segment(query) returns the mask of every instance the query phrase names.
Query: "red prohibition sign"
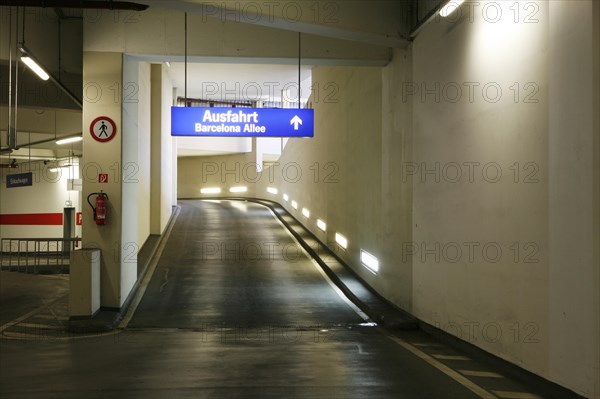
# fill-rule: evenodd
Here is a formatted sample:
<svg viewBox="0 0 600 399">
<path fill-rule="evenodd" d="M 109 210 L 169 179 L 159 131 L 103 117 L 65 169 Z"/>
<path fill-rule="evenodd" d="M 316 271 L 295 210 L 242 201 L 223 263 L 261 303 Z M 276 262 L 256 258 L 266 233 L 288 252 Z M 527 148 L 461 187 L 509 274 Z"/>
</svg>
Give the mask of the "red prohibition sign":
<svg viewBox="0 0 600 399">
<path fill-rule="evenodd" d="M 115 122 L 111 118 L 104 116 L 100 116 L 92 121 L 90 125 L 90 131 L 92 138 L 99 142 L 107 142 L 111 140 L 116 136 L 117 130 Z"/>
</svg>

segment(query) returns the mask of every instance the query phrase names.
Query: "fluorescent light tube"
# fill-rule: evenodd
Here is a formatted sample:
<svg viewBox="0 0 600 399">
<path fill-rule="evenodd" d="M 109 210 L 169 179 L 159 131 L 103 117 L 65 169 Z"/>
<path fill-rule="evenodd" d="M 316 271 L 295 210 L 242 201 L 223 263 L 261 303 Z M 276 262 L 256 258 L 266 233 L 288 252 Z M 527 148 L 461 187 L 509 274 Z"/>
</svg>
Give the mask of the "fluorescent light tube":
<svg viewBox="0 0 600 399">
<path fill-rule="evenodd" d="M 60 145 L 77 142 L 84 140 L 82 136 L 75 136 L 77 137 L 73 137 L 57 140 L 55 143 L 59 145 Z"/>
<path fill-rule="evenodd" d="M 465 1 L 463 0 L 451 0 L 444 6 L 440 9 L 439 14 L 442 17 L 446 17 L 450 15 L 459 8 L 459 6 Z"/>
<path fill-rule="evenodd" d="M 26 56 L 22 56 L 21 59 L 27 66 L 43 80 L 45 80 L 45 81 L 49 79 L 49 75 L 45 72 L 43 68 L 38 65 L 32 58 Z"/>
</svg>

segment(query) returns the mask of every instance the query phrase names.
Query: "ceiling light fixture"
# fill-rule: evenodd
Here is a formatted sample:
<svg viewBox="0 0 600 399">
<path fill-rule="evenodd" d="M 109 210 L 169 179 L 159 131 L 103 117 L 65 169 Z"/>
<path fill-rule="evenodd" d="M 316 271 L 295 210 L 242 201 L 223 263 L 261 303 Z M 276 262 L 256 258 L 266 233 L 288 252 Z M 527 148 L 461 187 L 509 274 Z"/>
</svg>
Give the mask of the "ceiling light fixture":
<svg viewBox="0 0 600 399">
<path fill-rule="evenodd" d="M 442 17 L 447 17 L 457 10 L 460 6 L 466 0 L 452 0 L 447 3 L 440 9 L 439 14 Z"/>
<path fill-rule="evenodd" d="M 62 145 L 70 143 L 78 142 L 83 140 L 83 137 L 81 136 L 73 136 L 75 137 L 71 137 L 57 140 L 55 143 L 58 145 Z"/>
<path fill-rule="evenodd" d="M 43 80 L 45 81 L 49 80 L 50 77 L 46 71 L 32 58 L 28 56 L 21 56 L 21 61 L 26 65 Z"/>
</svg>

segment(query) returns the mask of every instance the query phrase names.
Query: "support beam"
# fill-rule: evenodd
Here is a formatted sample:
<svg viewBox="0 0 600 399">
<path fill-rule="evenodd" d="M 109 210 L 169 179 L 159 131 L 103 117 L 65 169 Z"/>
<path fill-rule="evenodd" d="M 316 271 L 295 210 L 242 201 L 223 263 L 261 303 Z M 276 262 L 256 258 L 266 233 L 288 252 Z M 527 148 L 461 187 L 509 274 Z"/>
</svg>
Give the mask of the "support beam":
<svg viewBox="0 0 600 399">
<path fill-rule="evenodd" d="M 250 24 L 331 38 L 365 43 L 373 45 L 397 48 L 406 48 L 410 43 L 408 39 L 408 31 L 412 21 L 411 3 L 402 1 L 372 0 L 367 2 L 352 0 L 332 2 L 318 2 L 305 0 L 295 1 L 290 0 L 274 2 L 248 2 L 233 0 L 227 0 L 218 2 L 202 0 L 193 3 L 181 1 L 165 0 L 143 0 L 139 2 L 154 8 L 172 9 L 201 15 L 204 21 L 209 18 L 217 19 L 223 22 L 228 21 Z"/>
</svg>

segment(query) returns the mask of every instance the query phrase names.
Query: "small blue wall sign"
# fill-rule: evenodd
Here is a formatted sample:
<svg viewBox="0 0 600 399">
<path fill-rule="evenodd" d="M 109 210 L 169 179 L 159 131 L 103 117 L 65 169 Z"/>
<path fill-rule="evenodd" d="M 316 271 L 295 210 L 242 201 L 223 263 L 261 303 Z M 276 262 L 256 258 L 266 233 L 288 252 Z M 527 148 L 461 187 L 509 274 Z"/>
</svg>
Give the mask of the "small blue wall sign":
<svg viewBox="0 0 600 399">
<path fill-rule="evenodd" d="M 33 183 L 32 172 L 27 172 L 29 173 L 25 173 L 17 174 L 7 175 L 6 187 L 9 188 L 29 186 L 32 186 Z"/>
</svg>

